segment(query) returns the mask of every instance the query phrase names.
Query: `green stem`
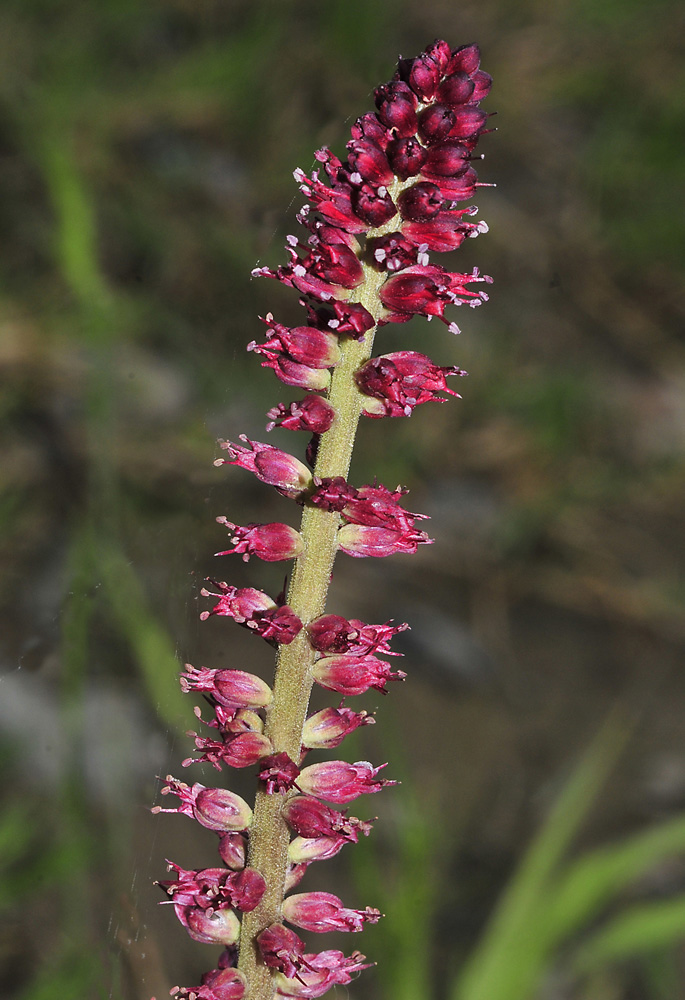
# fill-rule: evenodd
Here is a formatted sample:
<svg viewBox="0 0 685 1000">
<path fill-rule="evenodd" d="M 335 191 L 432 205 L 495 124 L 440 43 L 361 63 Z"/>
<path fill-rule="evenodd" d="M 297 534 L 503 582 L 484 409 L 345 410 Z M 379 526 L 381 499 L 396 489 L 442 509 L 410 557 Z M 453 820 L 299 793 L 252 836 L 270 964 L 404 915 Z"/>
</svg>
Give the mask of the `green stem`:
<svg viewBox="0 0 685 1000">
<path fill-rule="evenodd" d="M 283 796 L 268 794 L 262 789 L 257 792 L 250 838 L 248 864 L 264 876 L 267 888 L 258 908 L 243 916 L 239 967 L 248 979 L 247 997 L 251 1000 L 271 1000 L 274 990 L 271 972 L 259 959 L 256 938 L 263 929 L 280 920 L 288 861 L 289 830 L 282 816 Z M 332 427 L 321 436 L 314 473 L 317 477 L 347 477 L 357 428 L 365 397 L 356 386 L 353 375 L 371 356 L 375 334 L 382 309 L 378 293 L 386 276 L 363 262 L 364 279 L 353 297 L 372 314 L 376 325 L 359 341 L 347 339 L 341 343 L 342 358 L 334 370 L 328 395 L 336 414 Z M 303 725 L 307 715 L 315 654 L 304 628 L 292 643 L 280 647 L 277 659 L 273 702 L 267 718 L 266 731 L 276 752 L 286 752 L 296 763 L 300 759 Z M 305 507 L 301 527 L 304 549 L 296 561 L 287 599 L 289 604 L 305 625 L 323 614 L 336 551 L 340 515 L 313 507 Z M 395 230 L 397 218 L 369 233 L 367 238 L 380 236 Z M 407 182 L 396 181 L 389 191 L 394 201 Z"/>
</svg>

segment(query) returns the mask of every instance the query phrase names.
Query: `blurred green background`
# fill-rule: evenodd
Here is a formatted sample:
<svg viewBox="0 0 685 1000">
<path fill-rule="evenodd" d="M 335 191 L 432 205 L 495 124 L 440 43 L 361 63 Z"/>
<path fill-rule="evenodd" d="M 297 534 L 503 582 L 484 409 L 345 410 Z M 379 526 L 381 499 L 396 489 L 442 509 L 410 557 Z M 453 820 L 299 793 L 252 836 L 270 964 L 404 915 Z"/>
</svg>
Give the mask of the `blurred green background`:
<svg viewBox="0 0 685 1000">
<path fill-rule="evenodd" d="M 328 936 L 312 947 L 359 947 L 380 963 L 349 990 L 361 1000 L 657 1000 L 685 996 L 685 730 L 683 726 L 685 422 L 682 272 L 685 163 L 684 10 L 675 0 L 524 1 L 206 0 L 5 0 L 0 9 L 0 367 L 2 378 L 0 537 L 3 558 L 0 705 L 0 994 L 8 1000 L 161 999 L 175 983 L 196 984 L 217 953 L 189 941 L 153 886 L 168 857 L 188 868 L 215 864 L 215 838 L 183 817 L 151 817 L 161 774 L 214 782 L 214 771 L 181 772 L 192 715 L 175 682 L 179 662 L 248 668 L 270 677 L 272 654 L 228 621 L 198 622 L 199 583 L 206 574 L 277 593 L 284 568 L 211 557 L 226 541 L 214 520 L 289 520 L 292 506 L 239 471 L 213 469 L 216 436 L 264 438 L 264 412 L 278 400 L 297 398 L 244 353 L 268 309 L 283 323 L 298 323 L 297 298 L 272 282 L 249 280 L 255 262 L 276 264 L 301 202 L 291 176 L 325 143 L 341 154 L 353 119 L 371 107 L 372 88 L 392 75 L 397 54 L 414 55 L 436 37 L 479 44 L 495 84 L 487 105 L 499 130 L 482 140 L 480 211 L 492 232 L 458 251 L 454 268 L 479 267 L 496 277 L 488 307 L 455 315 L 465 332 L 455 340 L 438 323 L 417 322 L 382 333 L 378 349 L 414 348 L 469 370 L 460 401 L 418 409 L 411 419 L 365 422 L 351 478 L 411 487 L 410 508 L 428 512 L 436 544 L 411 558 L 338 561 L 330 608 L 368 621 L 405 620 L 406 683 L 378 702 L 378 725 L 360 734 L 351 754 L 388 764 L 403 785 L 353 810 L 381 817 L 369 841 L 310 873 L 302 887 L 337 890 L 350 905 L 379 905 L 387 919 L 350 942 Z M 278 430 L 272 442 L 301 454 L 305 440 Z M 240 772 L 231 787 L 250 796 L 253 776 Z"/>
</svg>

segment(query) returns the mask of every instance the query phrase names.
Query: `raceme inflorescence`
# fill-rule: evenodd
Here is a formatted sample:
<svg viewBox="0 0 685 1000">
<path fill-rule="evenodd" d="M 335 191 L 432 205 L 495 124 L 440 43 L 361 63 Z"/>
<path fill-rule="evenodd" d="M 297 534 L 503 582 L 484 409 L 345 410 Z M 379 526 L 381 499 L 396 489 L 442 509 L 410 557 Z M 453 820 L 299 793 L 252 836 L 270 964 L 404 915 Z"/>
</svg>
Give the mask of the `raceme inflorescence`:
<svg viewBox="0 0 685 1000">
<path fill-rule="evenodd" d="M 262 591 L 211 580 L 201 593 L 213 603 L 200 617 L 225 616 L 253 631 L 278 650 L 273 685 L 243 670 L 187 666 L 180 679 L 183 691 L 202 693 L 213 717 L 194 711 L 206 734 L 191 732 L 198 754 L 182 763 L 257 769 L 255 808 L 226 788 L 185 783 L 169 776 L 161 794 L 177 796 L 179 805 L 162 811 L 183 813 L 218 835 L 219 867 L 189 871 L 169 862 L 172 877 L 159 883 L 192 939 L 223 947 L 215 969 L 205 974 L 199 987 L 173 989 L 176 1000 L 269 1000 L 273 997 L 317 997 L 370 965 L 359 951 L 310 952 L 297 932 L 358 931 L 381 916 L 375 908 L 352 909 L 329 891 L 295 891 L 312 862 L 329 858 L 370 833 L 371 822 L 348 815 L 347 804 L 393 783 L 368 761 L 319 760 L 309 764 L 309 751 L 336 749 L 350 732 L 375 720 L 366 711 L 349 708 L 345 700 L 406 677 L 392 662 L 391 641 L 407 624 L 371 624 L 326 612 L 326 596 L 336 552 L 364 558 L 414 552 L 432 539 L 418 526 L 424 517 L 403 506 L 404 490 L 377 483 L 354 486 L 347 479 L 358 418 L 408 417 L 416 406 L 456 394 L 446 379 L 465 374 L 459 367 L 435 365 L 425 354 L 406 350 L 372 356 L 376 330 L 420 316 L 441 318 L 455 334 L 459 329 L 444 313 L 452 306 L 478 306 L 488 298 L 481 285 L 492 280 L 477 270 L 456 274 L 430 261 L 430 253 L 456 250 L 465 239 L 487 231 L 469 202 L 479 184 L 474 166 L 476 145 L 489 120 L 479 103 L 490 91 L 491 77 L 479 68 L 479 48 L 472 44 L 454 49 L 438 40 L 415 59 L 400 59 L 394 78 L 374 91 L 376 109 L 354 122 L 344 162 L 326 148 L 314 154 L 322 169 L 294 175 L 307 202 L 297 217 L 306 237 L 288 236 L 288 263 L 274 270 L 259 267 L 253 274 L 273 278 L 296 290 L 305 313 L 303 325 L 289 328 L 267 313 L 265 340 L 248 345 L 284 384 L 306 390 L 304 398 L 272 407 L 266 431 L 278 427 L 311 434 L 304 461 L 267 443 L 241 438 L 220 443 L 225 455 L 214 464 L 240 466 L 302 508 L 300 529 L 281 523 L 236 524 L 223 516 L 217 520 L 228 530 L 229 548 L 218 554 L 294 563 L 287 595 L 274 599 Z M 341 696 L 336 705 L 308 715 L 309 694 L 314 683 Z"/>
</svg>

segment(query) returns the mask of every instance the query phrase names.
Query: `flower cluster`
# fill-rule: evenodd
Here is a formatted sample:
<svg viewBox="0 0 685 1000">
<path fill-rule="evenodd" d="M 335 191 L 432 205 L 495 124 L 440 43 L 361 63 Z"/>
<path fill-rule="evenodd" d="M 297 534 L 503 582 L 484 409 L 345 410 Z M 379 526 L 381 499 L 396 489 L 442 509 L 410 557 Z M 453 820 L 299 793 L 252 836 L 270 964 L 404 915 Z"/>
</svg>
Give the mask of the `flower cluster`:
<svg viewBox="0 0 685 1000">
<path fill-rule="evenodd" d="M 394 78 L 374 91 L 376 110 L 355 121 L 344 161 L 325 148 L 315 155 L 323 171 L 294 173 L 307 202 L 297 217 L 309 236 L 288 238 L 289 262 L 274 270 L 264 267 L 254 271 L 298 290 L 307 320 L 290 328 L 265 315 L 265 341 L 248 345 L 281 382 L 307 391 L 301 400 L 278 404 L 269 411 L 267 429 L 303 430 L 312 436 L 304 461 L 276 447 L 241 436 L 239 442 L 223 441 L 217 465 L 239 466 L 304 509 L 300 530 L 281 522 L 237 524 L 223 516 L 216 520 L 228 530 L 230 547 L 216 554 L 273 561 L 295 560 L 289 591 L 274 598 L 261 591 L 211 580 L 201 594 L 214 602 L 200 617 L 230 617 L 278 649 L 274 685 L 246 671 L 187 666 L 181 676 L 182 691 L 201 693 L 212 715 L 194 710 L 206 733 L 189 732 L 198 753 L 182 766 L 204 761 L 216 769 L 256 767 L 258 789 L 254 810 L 236 793 L 168 777 L 161 794 L 177 796 L 179 805 L 160 811 L 185 814 L 218 835 L 218 853 L 224 867 L 188 871 L 169 861 L 174 878 L 158 882 L 191 938 L 223 946 L 219 962 L 198 987 L 173 989 L 176 1000 L 268 1000 L 274 996 L 316 998 L 335 985 L 344 985 L 369 964 L 360 952 L 310 951 L 292 927 L 308 932 L 357 931 L 381 918 L 378 909 L 350 909 L 335 894 L 319 891 L 293 892 L 313 862 L 332 857 L 370 832 L 371 822 L 347 815 L 346 805 L 391 784 L 370 761 L 305 761 L 310 751 L 337 748 L 348 734 L 375 721 L 366 710 L 350 708 L 344 701 L 406 677 L 392 666 L 390 642 L 407 624 L 371 624 L 325 612 L 326 591 L 336 551 L 360 558 L 413 552 L 432 539 L 416 525 L 425 517 L 402 506 L 405 490 L 379 484 L 351 485 L 347 473 L 356 424 L 362 414 L 373 418 L 409 416 L 417 405 L 457 395 L 446 379 L 466 374 L 457 366 L 440 366 L 418 351 L 397 351 L 372 357 L 375 331 L 420 315 L 442 319 L 453 333 L 459 330 L 445 312 L 452 306 L 478 306 L 488 298 L 479 286 L 492 280 L 477 270 L 456 274 L 430 262 L 429 253 L 456 250 L 466 238 L 488 231 L 472 206 L 460 207 L 480 185 L 474 168 L 475 148 L 489 118 L 479 105 L 491 88 L 475 44 L 453 49 L 438 40 L 415 59 L 400 59 Z M 340 696 L 340 703 L 306 716 L 313 683 Z"/>
</svg>

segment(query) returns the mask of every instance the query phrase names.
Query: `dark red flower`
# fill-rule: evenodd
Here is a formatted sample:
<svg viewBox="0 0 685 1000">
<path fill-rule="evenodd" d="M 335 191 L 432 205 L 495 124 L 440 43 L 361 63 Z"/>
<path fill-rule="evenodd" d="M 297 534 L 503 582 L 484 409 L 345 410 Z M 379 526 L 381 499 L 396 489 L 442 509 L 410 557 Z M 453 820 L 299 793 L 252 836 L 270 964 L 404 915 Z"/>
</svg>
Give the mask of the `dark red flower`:
<svg viewBox="0 0 685 1000">
<path fill-rule="evenodd" d="M 243 974 L 239 970 L 232 968 L 212 970 L 204 975 L 202 985 L 197 987 L 174 987 L 169 994 L 176 1000 L 240 1000 L 244 997 L 246 986 L 246 980 Z"/>
<path fill-rule="evenodd" d="M 223 517 L 217 517 L 217 522 L 228 528 L 231 533 L 233 548 L 216 553 L 217 556 L 240 553 L 246 563 L 252 554 L 263 560 L 271 562 L 285 560 L 297 557 L 302 551 L 302 538 L 297 530 L 283 523 L 269 523 L 265 524 L 253 523 L 241 527 Z"/>
<path fill-rule="evenodd" d="M 361 726 L 375 723 L 374 717 L 365 711 L 355 712 L 341 704 L 338 708 L 330 707 L 325 708 L 315 713 L 306 719 L 303 727 L 302 740 L 303 747 L 309 749 L 316 748 L 320 749 L 337 747 L 349 733 Z"/>
<path fill-rule="evenodd" d="M 222 582 L 214 582 L 219 589 L 219 593 L 208 591 L 205 587 L 201 591 L 202 596 L 213 596 L 219 598 L 218 602 L 211 611 L 201 612 L 200 619 L 205 620 L 212 615 L 231 617 L 240 624 L 252 630 L 269 641 L 286 644 L 291 643 L 302 627 L 302 623 L 289 606 L 285 605 L 280 606 L 265 594 L 253 588 L 237 588 Z"/>
<path fill-rule="evenodd" d="M 346 908 L 340 898 L 329 892 L 309 892 L 288 896 L 284 901 L 282 909 L 284 919 L 303 929 L 316 932 L 340 931 L 355 932 L 361 931 L 364 923 L 377 923 L 381 916 L 380 911 L 370 907 L 360 910 Z"/>
<path fill-rule="evenodd" d="M 265 783 L 267 794 L 281 793 L 288 791 L 294 786 L 300 773 L 298 766 L 285 752 L 279 752 L 263 758 L 260 764 L 259 773 L 259 779 Z"/>
<path fill-rule="evenodd" d="M 409 416 L 415 406 L 434 400 L 445 401 L 438 393 L 443 392 L 458 396 L 456 392 L 448 387 L 445 380 L 450 375 L 466 375 L 464 371 L 456 366 L 436 366 L 426 355 L 410 351 L 401 351 L 371 359 L 355 375 L 356 383 L 364 393 L 379 401 L 380 407 L 369 402 L 363 411 L 369 416 Z"/>
<path fill-rule="evenodd" d="M 268 485 L 272 485 L 283 495 L 290 498 L 298 498 L 311 483 L 311 474 L 305 465 L 293 456 L 270 445 L 250 440 L 244 435 L 240 435 L 240 439 L 249 447 L 234 444 L 229 441 L 219 441 L 220 447 L 229 453 L 229 459 L 218 459 L 213 463 L 217 466 L 236 465 L 254 473 L 257 478 Z"/>
<path fill-rule="evenodd" d="M 153 807 L 152 812 L 182 813 L 195 819 L 206 828 L 222 833 L 239 833 L 248 829 L 252 821 L 252 810 L 246 801 L 236 794 L 224 788 L 209 788 L 197 782 L 191 786 L 168 775 L 166 779 L 168 784 L 161 789 L 161 795 L 174 794 L 180 798 L 180 806 L 172 808 Z"/>
<path fill-rule="evenodd" d="M 287 800 L 283 807 L 283 816 L 294 831 L 303 838 L 312 839 L 320 837 L 341 837 L 356 844 L 360 833 L 366 836 L 370 833 L 372 822 L 359 820 L 355 817 L 348 817 L 345 812 L 332 809 L 310 795 L 298 795 Z"/>
<path fill-rule="evenodd" d="M 318 434 L 323 433 L 331 427 L 335 416 L 335 410 L 328 401 L 317 395 L 313 394 L 301 400 L 288 404 L 280 403 L 268 411 L 267 416 L 269 420 L 266 429 L 270 431 L 277 426 L 290 430 L 304 430 Z"/>
<path fill-rule="evenodd" d="M 345 804 L 364 794 L 372 794 L 387 786 L 397 782 L 375 777 L 386 764 L 374 768 L 369 762 L 361 761 L 352 764 L 344 761 L 326 761 L 303 768 L 297 780 L 298 788 L 306 794 L 313 795 L 335 804 Z"/>
<path fill-rule="evenodd" d="M 388 644 L 393 636 L 408 629 L 409 625 L 405 623 L 395 626 L 389 622 L 382 625 L 371 625 L 356 619 L 348 620 L 340 616 L 331 614 L 320 617 L 307 626 L 310 643 L 317 651 L 333 653 L 347 653 L 362 655 L 379 652 L 385 655 L 403 655 L 391 651 Z"/>
<path fill-rule="evenodd" d="M 411 554 L 415 553 L 419 544 L 430 544 L 434 541 L 424 532 L 413 528 L 401 529 L 394 529 L 355 524 L 345 524 L 338 531 L 338 547 L 346 554 L 357 557 L 383 557 L 398 553 Z"/>
<path fill-rule="evenodd" d="M 182 691 L 186 693 L 192 690 L 206 692 L 222 705 L 232 709 L 247 708 L 263 708 L 272 702 L 273 691 L 260 677 L 240 670 L 197 668 L 190 664 L 185 664 L 185 671 L 180 674 L 180 683 Z"/>
<path fill-rule="evenodd" d="M 320 686 L 337 692 L 346 697 L 361 694 L 372 688 L 386 694 L 386 682 L 394 680 L 405 680 L 406 674 L 402 671 L 392 672 L 389 664 L 372 655 L 333 654 L 316 661 L 312 671 L 315 680 Z"/>
</svg>

